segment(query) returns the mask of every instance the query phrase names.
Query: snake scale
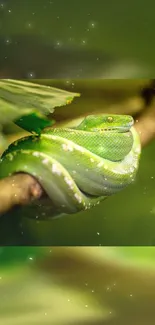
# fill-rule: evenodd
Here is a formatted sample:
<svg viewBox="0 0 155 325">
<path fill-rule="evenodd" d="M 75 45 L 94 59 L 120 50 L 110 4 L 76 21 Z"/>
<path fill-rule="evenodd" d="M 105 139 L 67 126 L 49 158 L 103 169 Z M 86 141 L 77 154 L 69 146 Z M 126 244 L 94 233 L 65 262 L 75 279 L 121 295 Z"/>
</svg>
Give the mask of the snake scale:
<svg viewBox="0 0 155 325">
<path fill-rule="evenodd" d="M 22 172 L 30 174 L 37 179 L 47 194 L 49 199 L 49 203 L 55 210 L 55 216 L 59 216 L 63 214 L 73 214 L 90 208 L 98 204 L 106 198 L 118 192 L 126 187 L 134 181 L 138 170 L 141 148 L 139 136 L 134 127 L 134 121 L 132 117 L 127 115 L 105 115 L 90 115 L 84 118 L 78 126 L 74 127 L 62 128 L 50 127 L 45 129 L 38 135 L 31 135 L 14 142 L 8 148 L 3 154 L 0 161 L 0 179 L 16 173 Z"/>
</svg>

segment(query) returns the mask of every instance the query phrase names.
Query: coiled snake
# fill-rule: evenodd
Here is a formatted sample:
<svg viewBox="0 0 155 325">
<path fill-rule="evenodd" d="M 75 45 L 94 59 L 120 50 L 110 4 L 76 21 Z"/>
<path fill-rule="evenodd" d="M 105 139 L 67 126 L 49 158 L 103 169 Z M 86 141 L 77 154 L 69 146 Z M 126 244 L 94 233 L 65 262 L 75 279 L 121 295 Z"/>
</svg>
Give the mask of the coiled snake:
<svg viewBox="0 0 155 325">
<path fill-rule="evenodd" d="M 50 204 L 55 210 L 55 215 L 68 214 L 76 213 L 82 210 L 86 210 L 100 203 L 103 199 L 116 193 L 123 189 L 134 181 L 138 169 L 141 150 L 139 137 L 133 126 L 134 123 L 133 118 L 127 115 L 91 115 L 86 117 L 77 127 L 69 128 L 47 128 L 39 135 L 34 135 L 23 138 L 11 144 L 1 157 L 0 164 L 0 179 L 9 175 L 20 172 L 28 173 L 34 176 L 42 186 L 50 200 Z"/>
</svg>

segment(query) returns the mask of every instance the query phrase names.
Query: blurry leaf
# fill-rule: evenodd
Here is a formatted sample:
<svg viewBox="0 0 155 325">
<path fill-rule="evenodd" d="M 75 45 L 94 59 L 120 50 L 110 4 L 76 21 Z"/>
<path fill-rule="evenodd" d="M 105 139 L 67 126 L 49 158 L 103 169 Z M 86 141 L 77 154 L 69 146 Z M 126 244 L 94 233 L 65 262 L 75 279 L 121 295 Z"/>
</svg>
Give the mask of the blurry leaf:
<svg viewBox="0 0 155 325">
<path fill-rule="evenodd" d="M 52 125 L 53 121 L 49 122 L 46 116 L 53 112 L 55 107 L 66 105 L 71 103 L 74 97 L 78 97 L 80 94 L 73 93 L 55 88 L 45 86 L 32 83 L 25 81 L 20 81 L 8 79 L 0 79 L 0 124 L 2 125 L 10 122 L 15 121 L 17 125 L 29 131 L 37 132 L 46 126 Z"/>
</svg>

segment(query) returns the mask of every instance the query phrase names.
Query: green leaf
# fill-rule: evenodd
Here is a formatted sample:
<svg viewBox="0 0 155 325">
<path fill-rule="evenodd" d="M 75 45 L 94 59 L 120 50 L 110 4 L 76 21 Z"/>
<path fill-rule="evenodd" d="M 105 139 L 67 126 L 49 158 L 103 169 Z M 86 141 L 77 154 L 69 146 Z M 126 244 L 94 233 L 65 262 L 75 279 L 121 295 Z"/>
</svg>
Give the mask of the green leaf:
<svg viewBox="0 0 155 325">
<path fill-rule="evenodd" d="M 55 122 L 54 120 L 50 120 L 42 115 L 40 115 L 36 113 L 34 113 L 27 115 L 23 116 L 19 119 L 15 120 L 15 124 L 16 124 L 20 127 L 32 133 L 35 133 L 40 134 L 41 132 L 44 128 L 52 126 Z"/>
<path fill-rule="evenodd" d="M 54 112 L 54 108 L 66 105 L 71 103 L 75 96 L 79 98 L 80 94 L 74 93 L 51 87 L 43 85 L 33 83 L 25 81 L 8 79 L 0 79 L 0 124 L 2 125 L 15 121 L 17 125 L 28 131 L 33 132 L 40 132 L 44 127 L 48 126 L 53 125 L 53 121 L 49 121 L 46 116 Z"/>
</svg>

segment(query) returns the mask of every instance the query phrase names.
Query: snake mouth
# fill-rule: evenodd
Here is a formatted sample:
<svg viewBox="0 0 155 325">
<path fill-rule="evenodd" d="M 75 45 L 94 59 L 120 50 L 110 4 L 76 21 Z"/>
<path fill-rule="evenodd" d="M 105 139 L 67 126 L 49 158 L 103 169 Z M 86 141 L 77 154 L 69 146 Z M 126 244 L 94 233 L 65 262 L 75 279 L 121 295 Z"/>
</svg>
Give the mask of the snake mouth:
<svg viewBox="0 0 155 325">
<path fill-rule="evenodd" d="M 117 132 L 122 133 L 129 132 L 132 126 L 132 125 L 128 126 L 123 126 L 119 127 L 121 126 L 117 127 L 109 128 L 104 128 L 100 130 L 104 131 Z"/>
<path fill-rule="evenodd" d="M 129 132 L 132 126 L 132 125 L 128 126 L 123 126 L 119 127 L 121 126 L 110 128 L 111 127 L 107 128 L 93 129 L 93 131 L 100 132 L 98 131 L 103 132 L 114 132 L 114 133 L 116 132 L 121 133 L 125 133 Z"/>
</svg>

